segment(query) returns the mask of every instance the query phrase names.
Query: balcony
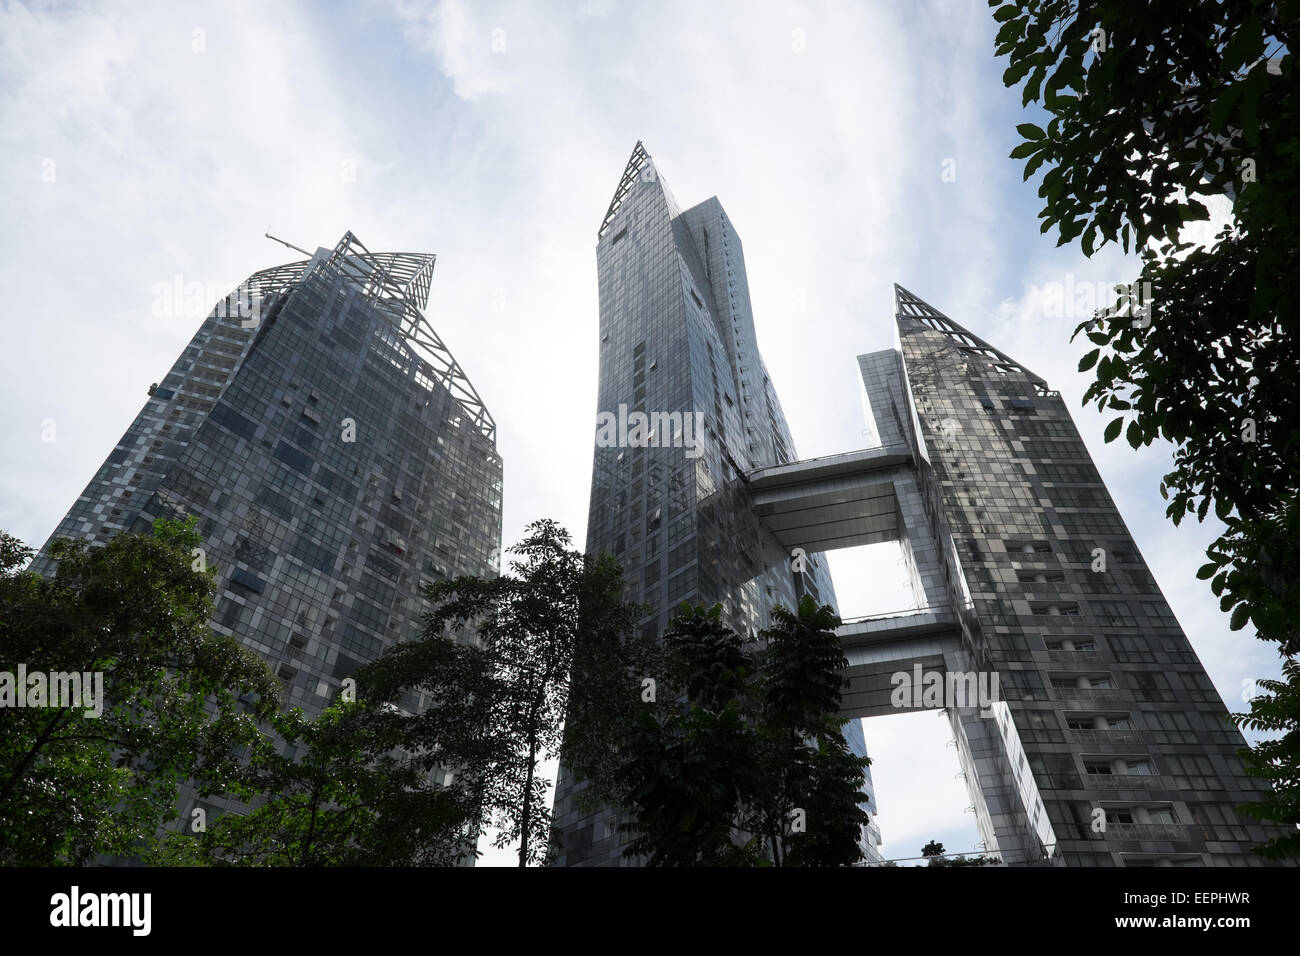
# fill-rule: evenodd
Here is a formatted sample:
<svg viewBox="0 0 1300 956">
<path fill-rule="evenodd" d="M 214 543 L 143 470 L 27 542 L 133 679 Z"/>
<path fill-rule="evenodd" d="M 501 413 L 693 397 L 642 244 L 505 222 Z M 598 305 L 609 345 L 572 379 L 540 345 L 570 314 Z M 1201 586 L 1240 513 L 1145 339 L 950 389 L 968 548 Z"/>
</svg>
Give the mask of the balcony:
<svg viewBox="0 0 1300 956">
<path fill-rule="evenodd" d="M 1155 790 L 1164 789 L 1161 777 L 1154 775 L 1130 774 L 1106 774 L 1088 773 L 1084 775 L 1086 789 L 1111 790 Z"/>
<path fill-rule="evenodd" d="M 1195 838 L 1187 825 L 1174 823 L 1108 823 L 1104 832 L 1105 839 L 1120 841 L 1151 841 L 1155 840 L 1184 841 Z"/>
<path fill-rule="evenodd" d="M 1095 648 L 1085 649 L 1068 650 L 1062 649 L 1048 649 L 1048 657 L 1050 661 L 1060 663 L 1075 663 L 1089 661 L 1098 661 L 1102 659 L 1099 651 Z"/>
<path fill-rule="evenodd" d="M 1067 586 L 1067 582 L 1063 579 L 1039 581 L 1020 579 L 1019 583 L 1028 595 L 1035 597 L 1053 596 L 1058 594 Z"/>
<path fill-rule="evenodd" d="M 1131 729 L 1122 730 L 1100 729 L 1076 729 L 1072 728 L 1068 731 L 1072 739 L 1082 743 L 1127 744 L 1137 743 L 1139 739 L 1138 731 Z"/>
<path fill-rule="evenodd" d="M 1118 688 L 1104 688 L 1090 687 L 1086 688 L 1074 687 L 1061 687 L 1055 686 L 1052 688 L 1062 699 L 1069 700 L 1100 701 L 1121 701 L 1126 699 L 1125 692 Z"/>
</svg>

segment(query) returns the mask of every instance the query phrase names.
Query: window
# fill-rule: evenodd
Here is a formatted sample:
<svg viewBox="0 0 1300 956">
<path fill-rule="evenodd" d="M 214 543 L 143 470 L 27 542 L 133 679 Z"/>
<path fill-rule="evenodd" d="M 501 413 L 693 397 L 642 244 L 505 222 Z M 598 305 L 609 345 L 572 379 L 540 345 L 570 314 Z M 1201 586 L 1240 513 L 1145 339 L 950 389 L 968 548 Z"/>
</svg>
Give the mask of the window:
<svg viewBox="0 0 1300 956">
<path fill-rule="evenodd" d="M 1122 602 L 1106 601 L 1091 602 L 1094 616 L 1100 619 L 1105 626 L 1121 626 L 1128 627 L 1135 626 L 1137 622 L 1129 607 Z"/>
</svg>

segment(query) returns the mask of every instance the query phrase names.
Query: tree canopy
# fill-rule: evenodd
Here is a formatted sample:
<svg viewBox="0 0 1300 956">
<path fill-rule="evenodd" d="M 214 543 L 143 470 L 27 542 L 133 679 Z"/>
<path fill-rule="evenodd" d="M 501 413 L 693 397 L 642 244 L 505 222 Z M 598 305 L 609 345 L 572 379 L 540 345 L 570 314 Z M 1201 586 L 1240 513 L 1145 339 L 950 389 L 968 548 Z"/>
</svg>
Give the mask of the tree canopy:
<svg viewBox="0 0 1300 956">
<path fill-rule="evenodd" d="M 796 611 L 777 609 L 772 626 L 762 634 L 764 647 L 752 647 L 721 620 L 720 607 L 684 607 L 666 633 L 652 692 L 640 694 L 640 712 L 614 742 L 619 759 L 612 773 L 595 780 L 595 790 L 622 810 L 631 839 L 624 853 L 644 858 L 651 866 L 765 866 L 848 865 L 862 860 L 861 831 L 870 818 L 861 805 L 867 758 L 852 754 L 843 737 L 839 706 L 845 662 L 834 628 L 840 623 L 832 610 L 805 596 Z"/>
<path fill-rule="evenodd" d="M 0 862 L 28 865 L 84 865 L 101 854 L 134 854 L 148 846 L 163 823 L 175 817 L 179 784 L 190 778 L 220 789 L 232 784 L 239 773 L 238 751 L 259 739 L 258 719 L 274 714 L 280 703 L 279 683 L 259 656 L 208 628 L 214 572 L 191 557 L 200 540 L 192 522 L 158 521 L 152 535 L 122 534 L 101 547 L 60 540 L 50 548 L 58 567 L 50 579 L 19 569 L 31 551 L 6 534 L 0 547 L 0 673 L 93 675 L 102 681 L 101 713 L 79 706 L 0 707 Z"/>
</svg>

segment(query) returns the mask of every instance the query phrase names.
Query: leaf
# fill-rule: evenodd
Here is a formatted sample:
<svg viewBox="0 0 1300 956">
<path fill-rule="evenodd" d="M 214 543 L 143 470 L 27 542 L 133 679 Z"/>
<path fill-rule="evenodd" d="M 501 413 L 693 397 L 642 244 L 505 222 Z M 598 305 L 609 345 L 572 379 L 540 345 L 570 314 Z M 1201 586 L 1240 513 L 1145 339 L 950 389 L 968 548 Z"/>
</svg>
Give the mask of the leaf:
<svg viewBox="0 0 1300 956">
<path fill-rule="evenodd" d="M 1209 128 L 1215 132 L 1224 132 L 1233 109 L 1241 97 L 1244 85 L 1240 82 L 1233 82 L 1225 85 L 1216 99 L 1210 113 L 1209 122 Z"/>
<path fill-rule="evenodd" d="M 1042 129 L 1036 125 L 1027 123 L 1017 125 L 1016 129 L 1026 140 L 1042 140 L 1046 138 L 1046 135 Z"/>
<path fill-rule="evenodd" d="M 1033 65 L 1032 60 L 1028 58 L 1013 63 L 1003 74 L 1003 81 L 1005 86 L 1009 87 L 1013 86 L 1025 77 Z"/>
<path fill-rule="evenodd" d="M 1240 113 L 1240 124 L 1243 138 L 1248 146 L 1255 146 L 1258 142 L 1259 124 L 1257 116 L 1257 106 L 1264 87 L 1266 72 L 1262 63 L 1258 68 L 1252 71 L 1245 81 Z"/>
<path fill-rule="evenodd" d="M 1230 621 L 1230 629 L 1234 631 L 1241 630 L 1248 623 L 1249 617 L 1249 607 L 1245 602 L 1236 607 L 1232 614 Z"/>
<path fill-rule="evenodd" d="M 1224 47 L 1223 56 L 1223 64 L 1226 69 L 1234 72 L 1249 62 L 1259 57 L 1264 51 L 1263 26 L 1257 14 L 1252 13 L 1234 31 Z"/>
<path fill-rule="evenodd" d="M 1218 565 L 1214 563 L 1208 563 L 1199 568 L 1196 575 L 1198 579 L 1205 580 L 1210 578 L 1217 572 Z"/>
<path fill-rule="evenodd" d="M 1031 157 L 1025 168 L 1022 180 L 1027 181 L 1030 176 L 1038 169 L 1047 158 L 1048 154 L 1047 150 L 1040 150 Z"/>
<path fill-rule="evenodd" d="M 1083 372 L 1093 367 L 1097 362 L 1100 352 L 1100 347 L 1087 353 L 1080 361 L 1078 365 L 1078 371 Z"/>
<path fill-rule="evenodd" d="M 1104 433 L 1104 441 L 1108 443 L 1112 442 L 1120 433 L 1124 420 L 1122 416 L 1116 418 L 1111 422 L 1107 426 Z"/>
<path fill-rule="evenodd" d="M 1131 447 L 1136 449 L 1143 444 L 1144 434 L 1136 419 L 1129 423 L 1126 433 L 1126 438 Z"/>
<path fill-rule="evenodd" d="M 1081 249 L 1086 257 L 1091 258 L 1094 250 L 1094 245 L 1097 229 L 1095 225 L 1091 225 L 1083 234 L 1081 241 Z"/>
<path fill-rule="evenodd" d="M 1023 142 L 1014 147 L 1008 157 L 1012 159 L 1024 159 L 1040 151 L 1040 146 L 1033 142 Z"/>
</svg>

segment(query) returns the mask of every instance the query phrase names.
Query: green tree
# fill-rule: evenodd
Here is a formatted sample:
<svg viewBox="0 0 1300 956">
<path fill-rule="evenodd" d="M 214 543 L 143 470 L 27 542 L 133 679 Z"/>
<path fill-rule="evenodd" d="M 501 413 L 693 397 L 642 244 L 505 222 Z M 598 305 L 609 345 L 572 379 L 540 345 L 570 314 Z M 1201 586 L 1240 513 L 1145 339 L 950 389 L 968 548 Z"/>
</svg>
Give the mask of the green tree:
<svg viewBox="0 0 1300 956">
<path fill-rule="evenodd" d="M 772 787 L 754 826 L 769 837 L 769 849 L 776 865 L 849 865 L 862 859 L 858 839 L 870 816 L 860 806 L 865 768 L 870 762 L 851 753 L 842 733 L 847 719 L 840 716 L 841 691 L 847 683 L 843 673 L 847 665 L 836 630 L 841 621 L 829 606 L 820 606 L 805 594 L 795 611 L 779 607 L 773 611 L 773 625 L 762 634 L 767 643 L 760 667 L 763 695 L 762 731 L 769 754 L 765 779 Z"/>
<path fill-rule="evenodd" d="M 485 817 L 499 829 L 495 845 L 502 847 L 519 840 L 519 866 L 543 862 L 549 857 L 550 809 L 546 798 L 550 783 L 540 771 L 543 760 L 558 758 L 567 713 L 571 718 L 570 750 L 589 767 L 601 764 L 601 745 L 591 742 L 611 721 L 605 720 L 611 674 L 619 673 L 617 653 L 637 616 L 635 610 L 621 603 L 622 573 L 608 557 L 588 558 L 570 547 L 571 536 L 553 520 L 530 523 L 525 539 L 509 550 L 518 556 L 506 574 L 494 579 L 463 577 L 431 586 L 427 593 L 434 607 L 426 619 L 423 642 L 472 642 L 473 648 L 453 652 L 474 687 L 473 705 L 447 723 L 439 745 L 446 759 L 465 768 L 481 789 Z M 575 660 L 580 680 L 574 694 Z"/>
<path fill-rule="evenodd" d="M 1010 155 L 1026 160 L 1025 179 L 1042 167 L 1042 232 L 1056 228 L 1060 245 L 1077 238 L 1086 256 L 1112 241 L 1141 252 L 1142 266 L 1134 284 L 1119 292 L 1114 305 L 1076 328 L 1096 346 L 1083 357 L 1079 370 L 1097 370 L 1084 400 L 1116 414 L 1105 430 L 1106 442 L 1123 435 L 1135 449 L 1162 438 L 1174 444 L 1173 467 L 1159 487 L 1175 525 L 1190 513 L 1202 521 L 1212 509 L 1224 526 L 1201 569 L 1236 631 L 1250 624 L 1290 662 L 1300 650 L 1300 467 L 1300 388 L 1296 388 L 1300 228 L 1300 89 L 1293 55 L 1300 15 L 1298 0 L 1163 0 L 1135 5 L 1124 0 L 990 0 L 999 28 L 996 53 L 1009 58 L 1005 84 L 1023 84 L 1023 103 L 1041 101 L 1049 122 L 1017 127 L 1024 140 Z M 1250 765 L 1274 784 L 1273 796 L 1255 807 L 1266 820 L 1300 824 L 1300 765 L 1295 747 L 1258 749 Z M 1296 687 L 1282 694 L 1275 683 L 1236 723 L 1287 731 L 1297 727 Z M 1186 241 L 1184 225 L 1210 216 L 1204 197 L 1225 194 L 1233 199 L 1230 221 L 1208 244 Z M 1300 835 L 1290 835 L 1271 847 L 1300 849 Z M 1283 665 L 1290 683 L 1297 670 Z"/>
<path fill-rule="evenodd" d="M 420 640 L 399 643 L 355 674 L 357 701 L 339 701 L 313 721 L 297 711 L 275 717 L 271 730 L 250 753 L 247 772 L 231 791 L 250 807 L 247 813 L 223 815 L 203 833 L 174 835 L 165 850 L 165 861 L 225 865 L 451 865 L 477 855 L 476 839 L 486 819 L 501 825 L 497 846 L 521 838 L 520 865 L 543 860 L 548 819 L 541 763 L 555 748 L 565 703 L 597 732 L 610 723 L 602 706 L 602 654 L 614 661 L 605 644 L 623 647 L 623 632 L 635 622 L 636 612 L 621 604 L 622 572 L 609 558 L 588 561 L 567 547 L 569 536 L 554 522 L 540 521 L 512 552 L 522 556 L 502 578 L 463 577 L 431 586 L 427 593 L 432 605 Z M 568 692 L 575 648 L 593 652 L 584 667 L 588 685 L 580 695 Z"/>
<path fill-rule="evenodd" d="M 102 674 L 101 714 L 79 707 L 0 707 L 0 863 L 28 865 L 86 864 L 100 854 L 132 854 L 148 848 L 162 824 L 173 818 L 180 783 L 190 778 L 220 789 L 234 781 L 239 774 L 238 750 L 258 740 L 257 719 L 274 713 L 280 702 L 279 685 L 261 658 L 208 628 L 214 570 L 197 570 L 193 552 L 201 540 L 190 522 L 156 521 L 152 535 L 121 534 L 103 547 L 89 548 L 83 541 L 57 541 L 50 550 L 58 565 L 51 579 L 18 569 L 32 552 L 7 534 L 0 543 L 0 671 L 15 676 L 20 664 L 29 672 Z"/>
<path fill-rule="evenodd" d="M 1283 662 L 1283 679 L 1258 681 L 1263 694 L 1253 700 L 1250 714 L 1237 716 L 1242 725 L 1248 729 L 1277 735 L 1262 741 L 1242 755 L 1247 771 L 1271 782 L 1274 788 L 1268 799 L 1243 806 L 1242 811 L 1260 820 L 1299 823 L 1296 800 L 1297 784 L 1295 769 L 1300 748 L 1300 735 L 1296 715 L 1300 713 L 1300 663 L 1292 657 Z M 1278 859 L 1300 855 L 1300 835 L 1290 835 L 1266 843 L 1259 851 L 1263 856 Z"/>
<path fill-rule="evenodd" d="M 922 857 L 927 859 L 927 867 L 978 867 L 1001 864 L 998 859 L 982 855 L 973 857 L 961 856 L 949 857 L 942 843 L 931 841 L 922 848 Z"/>
<path fill-rule="evenodd" d="M 684 607 L 663 637 L 667 655 L 657 678 L 655 698 L 645 706 L 627 739 L 613 742 L 622 761 L 612 778 L 594 781 L 598 790 L 626 813 L 631 840 L 625 855 L 645 857 L 651 866 L 757 866 L 766 860 L 762 845 L 765 834 L 740 836 L 740 827 L 764 786 L 759 740 L 754 724 L 757 710 L 752 675 L 755 663 L 740 636 L 720 621 L 720 605 L 709 609 Z"/>
<path fill-rule="evenodd" d="M 720 608 L 684 607 L 665 634 L 661 676 L 654 701 L 642 703 L 639 717 L 617 743 L 622 762 L 615 774 L 596 782 L 598 792 L 625 811 L 632 839 L 625 852 L 657 866 L 847 865 L 861 860 L 860 831 L 869 818 L 859 803 L 868 759 L 856 757 L 846 747 L 838 714 L 845 662 L 833 629 L 840 623 L 832 611 L 805 596 L 796 612 L 780 609 L 765 634 L 766 649 L 754 653 L 720 618 Z"/>
<path fill-rule="evenodd" d="M 249 757 L 247 772 L 231 792 L 251 805 L 247 813 L 227 813 L 212 821 L 205 831 L 172 835 L 159 863 L 259 866 L 448 866 L 476 856 L 478 789 L 467 781 L 442 782 L 431 775 L 438 765 L 419 744 L 420 732 L 429 722 L 382 702 L 337 702 L 313 720 L 298 710 L 276 716 L 272 722 L 276 735 L 262 738 Z"/>
</svg>

